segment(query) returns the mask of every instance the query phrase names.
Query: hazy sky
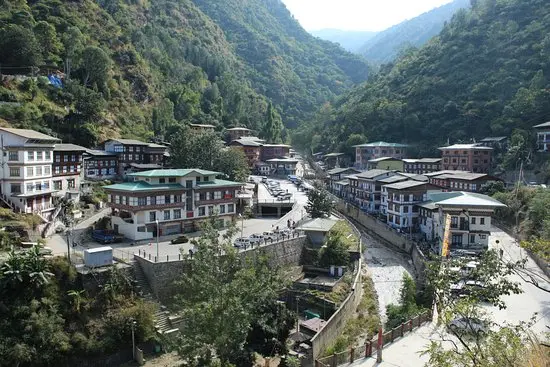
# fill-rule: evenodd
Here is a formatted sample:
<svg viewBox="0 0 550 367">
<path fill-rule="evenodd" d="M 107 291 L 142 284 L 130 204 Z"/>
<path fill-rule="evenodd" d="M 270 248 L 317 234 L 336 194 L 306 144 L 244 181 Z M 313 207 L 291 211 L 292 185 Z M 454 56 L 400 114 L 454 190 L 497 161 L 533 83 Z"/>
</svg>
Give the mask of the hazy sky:
<svg viewBox="0 0 550 367">
<path fill-rule="evenodd" d="M 421 14 L 434 8 L 450 2 L 453 0 L 282 0 L 300 23 L 308 31 L 326 28 L 333 28 L 347 30 L 362 30 L 379 31 Z"/>
</svg>

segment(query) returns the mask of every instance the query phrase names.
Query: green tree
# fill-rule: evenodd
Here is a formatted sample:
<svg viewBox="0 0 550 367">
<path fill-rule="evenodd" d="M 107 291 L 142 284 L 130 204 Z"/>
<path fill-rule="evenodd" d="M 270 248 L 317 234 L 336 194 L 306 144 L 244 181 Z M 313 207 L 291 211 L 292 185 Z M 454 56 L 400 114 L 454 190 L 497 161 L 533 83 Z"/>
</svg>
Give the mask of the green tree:
<svg viewBox="0 0 550 367">
<path fill-rule="evenodd" d="M 221 140 L 217 134 L 211 132 L 200 134 L 195 134 L 189 128 L 185 127 L 171 136 L 171 156 L 172 164 L 177 167 L 194 168 L 198 168 L 210 170 L 214 169 L 224 147 Z"/>
<path fill-rule="evenodd" d="M 87 46 L 82 53 L 82 61 L 81 66 L 83 70 L 83 77 L 82 81 L 84 86 L 89 86 L 95 84 L 99 86 L 105 84 L 108 79 L 111 68 L 112 62 L 109 56 L 102 48 L 94 46 Z"/>
<path fill-rule="evenodd" d="M 263 128 L 262 133 L 262 137 L 270 143 L 281 143 L 281 133 L 283 128 L 281 119 L 278 113 L 273 106 L 271 102 L 270 104 L 269 102 L 267 110 L 266 122 Z"/>
<path fill-rule="evenodd" d="M 171 100 L 165 98 L 160 101 L 157 107 L 153 108 L 152 120 L 153 130 L 156 135 L 165 136 L 167 128 L 177 123 L 174 117 L 174 105 Z"/>
<path fill-rule="evenodd" d="M 73 68 L 79 66 L 80 61 L 80 57 L 82 53 L 84 42 L 84 36 L 78 27 L 74 26 L 70 26 L 66 32 L 62 34 L 62 43 L 64 47 L 64 55 L 65 72 L 69 80 Z"/>
<path fill-rule="evenodd" d="M 57 33 L 53 25 L 45 21 L 39 21 L 34 28 L 34 33 L 38 43 L 41 49 L 42 55 L 44 60 L 49 63 L 57 63 L 61 61 L 59 54 L 61 50 L 62 45 L 57 36 Z"/>
<path fill-rule="evenodd" d="M 191 366 L 200 366 L 211 365 L 216 358 L 223 367 L 232 363 L 242 366 L 251 365 L 251 350 L 247 350 L 247 338 L 255 322 L 259 321 L 267 307 L 275 307 L 279 291 L 283 288 L 285 283 L 278 270 L 272 266 L 263 258 L 241 257 L 234 248 L 230 239 L 236 230 L 232 229 L 221 240 L 216 229 L 216 217 L 211 217 L 203 223 L 202 234 L 196 245 L 197 250 L 190 263 L 192 270 L 183 274 L 181 280 L 177 282 L 178 290 L 174 306 L 179 309 L 186 321 L 174 345 L 181 358 Z"/>
<path fill-rule="evenodd" d="M 328 267 L 332 265 L 339 266 L 345 266 L 349 265 L 350 259 L 349 250 L 344 237 L 344 234 L 339 232 L 329 232 L 328 236 L 324 245 L 321 250 L 319 260 L 319 265 L 322 267 Z"/>
<path fill-rule="evenodd" d="M 0 63 L 4 66 L 11 66 L 22 67 L 39 65 L 41 61 L 40 47 L 34 35 L 30 30 L 15 24 L 10 24 L 0 28 Z"/>
<path fill-rule="evenodd" d="M 329 194 L 324 187 L 320 184 L 315 184 L 314 189 L 310 190 L 307 195 L 308 201 L 306 208 L 307 213 L 313 218 L 322 218 L 330 216 L 330 214 L 333 208 L 333 202 Z"/>
<path fill-rule="evenodd" d="M 387 318 L 386 329 L 391 329 L 396 327 L 418 315 L 422 310 L 417 304 L 417 295 L 416 284 L 409 274 L 403 272 L 402 283 L 403 281 L 400 291 L 400 302 L 398 305 L 392 304 L 387 305 L 386 312 Z"/>
<path fill-rule="evenodd" d="M 229 180 L 240 182 L 245 182 L 250 174 L 250 169 L 248 168 L 248 164 L 247 159 L 243 151 L 238 149 L 226 148 L 228 149 L 223 149 L 218 159 L 215 160 L 214 169 L 217 171 L 222 172 L 226 175 Z"/>
</svg>

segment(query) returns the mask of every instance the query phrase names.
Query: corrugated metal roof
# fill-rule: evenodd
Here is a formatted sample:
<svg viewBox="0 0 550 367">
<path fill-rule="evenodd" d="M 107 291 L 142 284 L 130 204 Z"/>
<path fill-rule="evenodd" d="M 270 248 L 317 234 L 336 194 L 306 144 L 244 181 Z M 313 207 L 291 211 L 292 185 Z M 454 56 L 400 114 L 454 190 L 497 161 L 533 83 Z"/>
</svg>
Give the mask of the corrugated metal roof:
<svg viewBox="0 0 550 367">
<path fill-rule="evenodd" d="M 533 126 L 535 128 L 537 128 L 550 127 L 550 121 L 548 122 L 547 122 Z"/>
<path fill-rule="evenodd" d="M 379 142 L 375 142 L 357 145 L 356 145 L 352 147 L 385 147 L 404 148 L 409 147 L 409 145 L 397 143 L 389 143 L 381 141 L 377 141 Z"/>
<path fill-rule="evenodd" d="M 104 186 L 105 189 L 109 190 L 132 191 L 162 191 L 179 190 L 183 190 L 186 188 L 179 184 L 161 184 L 155 185 L 142 181 L 137 181 L 133 182 L 128 182 Z"/>
<path fill-rule="evenodd" d="M 55 144 L 54 151 L 87 151 L 87 148 L 78 145 L 72 144 Z"/>
<path fill-rule="evenodd" d="M 461 150 L 467 150 L 471 149 L 480 150 L 493 150 L 493 148 L 482 146 L 478 144 L 456 144 L 448 146 L 437 148 L 440 150 L 454 150 L 452 149 Z"/>
<path fill-rule="evenodd" d="M 426 184 L 427 183 L 423 182 L 409 180 L 407 181 L 394 183 L 392 184 L 385 185 L 386 188 L 389 189 L 399 190 L 411 188 L 421 186 Z"/>
<path fill-rule="evenodd" d="M 132 173 L 127 176 L 151 177 L 181 177 L 186 176 L 192 173 L 197 173 L 203 175 L 219 175 L 220 172 L 204 170 L 200 169 L 157 169 L 153 170 L 137 173 Z"/>
<path fill-rule="evenodd" d="M 126 139 L 119 138 L 115 139 L 110 139 L 106 141 L 114 141 L 118 142 L 122 144 L 129 145 L 148 145 L 151 143 L 148 143 L 133 139 Z"/>
<path fill-rule="evenodd" d="M 356 172 L 360 172 L 360 171 L 354 168 L 350 167 L 343 168 L 337 167 L 339 168 L 330 169 L 332 170 L 327 171 L 327 174 L 332 175 L 340 174 L 345 172 L 349 170 L 350 171 Z"/>
<path fill-rule="evenodd" d="M 379 169 L 375 169 L 363 172 L 362 172 L 356 175 L 359 179 L 372 179 L 378 176 L 394 172 L 395 171 L 391 171 Z"/>
<path fill-rule="evenodd" d="M 0 130 L 16 135 L 29 139 L 44 140 L 51 140 L 60 141 L 60 139 L 44 134 L 34 130 L 29 129 L 25 129 L 9 128 L 1 127 Z"/>
<path fill-rule="evenodd" d="M 299 226 L 299 230 L 315 232 L 327 232 L 339 221 L 334 219 L 324 218 L 316 218 L 314 219 L 306 220 Z"/>
</svg>

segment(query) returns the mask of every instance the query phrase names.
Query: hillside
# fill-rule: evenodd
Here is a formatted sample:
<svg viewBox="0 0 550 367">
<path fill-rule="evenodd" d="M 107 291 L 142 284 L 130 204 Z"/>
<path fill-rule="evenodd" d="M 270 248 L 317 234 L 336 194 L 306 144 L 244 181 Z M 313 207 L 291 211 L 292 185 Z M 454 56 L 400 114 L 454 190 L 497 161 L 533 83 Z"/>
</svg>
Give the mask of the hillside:
<svg viewBox="0 0 550 367">
<path fill-rule="evenodd" d="M 333 104 L 324 106 L 314 121 L 303 125 L 294 136 L 294 141 L 303 147 L 342 149 L 350 134 L 363 134 L 371 141 L 379 140 L 411 143 L 418 145 L 419 153 L 436 154 L 435 147 L 446 142 L 465 142 L 489 136 L 508 136 L 515 129 L 529 129 L 535 124 L 550 120 L 550 37 L 546 31 L 550 26 L 550 2 L 543 0 L 511 0 L 504 2 L 489 0 L 479 0 L 472 10 L 461 10 L 437 37 L 419 50 L 411 50 L 392 65 L 387 65 L 368 82 L 356 88 Z"/>
<path fill-rule="evenodd" d="M 339 44 L 341 46 L 348 51 L 353 52 L 358 52 L 360 48 L 367 41 L 374 37 L 378 33 L 373 31 L 350 31 L 335 29 L 323 29 L 319 30 L 311 31 L 309 32 L 316 37 Z"/>
<path fill-rule="evenodd" d="M 251 68 L 246 72 L 256 90 L 265 95 L 281 108 L 287 126 L 294 126 L 317 109 L 319 105 L 339 94 L 354 84 L 366 80 L 369 71 L 365 60 L 344 50 L 336 44 L 315 38 L 303 29 L 280 0 L 224 0 L 222 7 L 218 0 L 194 0 L 198 7 L 222 28 L 229 42 L 235 46 L 236 53 Z"/>
<path fill-rule="evenodd" d="M 455 13 L 459 10 L 470 6 L 470 0 L 454 0 L 453 2 L 434 9 L 409 20 L 405 21 L 376 34 L 375 36 L 365 41 L 365 43 L 358 48 L 357 52 L 365 57 L 370 61 L 377 64 L 387 63 L 391 61 L 404 49 L 408 47 L 419 47 L 423 45 L 442 30 L 445 23 L 449 21 Z"/>
<path fill-rule="evenodd" d="M 34 129 L 57 135 L 65 140 L 85 145 L 93 145 L 106 137 L 121 136 L 145 139 L 153 135 L 168 135 L 175 126 L 190 122 L 212 123 L 217 126 L 243 125 L 260 130 L 266 118 L 270 98 L 289 126 L 315 110 L 318 104 L 334 98 L 353 84 L 366 79 L 367 70 L 363 61 L 330 43 L 317 40 L 302 30 L 278 1 L 236 0 L 219 10 L 220 14 L 235 19 L 235 23 L 214 21 L 196 5 L 210 11 L 209 5 L 216 7 L 215 1 L 168 0 L 144 1 L 114 0 L 60 2 L 55 0 L 23 1 L 5 1 L 0 9 L 0 60 L 2 79 L 0 87 L 0 124 Z M 51 85 L 46 77 L 57 73 L 63 80 L 62 89 Z M 248 36 L 252 42 L 243 42 Z"/>
</svg>

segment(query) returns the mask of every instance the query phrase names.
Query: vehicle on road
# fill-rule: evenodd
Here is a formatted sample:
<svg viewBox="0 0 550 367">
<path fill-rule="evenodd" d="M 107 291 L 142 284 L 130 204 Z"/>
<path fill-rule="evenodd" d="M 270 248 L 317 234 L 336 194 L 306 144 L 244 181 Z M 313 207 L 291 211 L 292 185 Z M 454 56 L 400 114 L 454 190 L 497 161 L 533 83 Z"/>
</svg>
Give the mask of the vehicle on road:
<svg viewBox="0 0 550 367">
<path fill-rule="evenodd" d="M 256 244 L 254 243 L 259 243 L 264 241 L 264 237 L 263 234 L 260 234 L 257 233 L 250 235 L 248 238 L 250 242 Z"/>
<path fill-rule="evenodd" d="M 292 198 L 292 194 L 288 193 L 284 193 L 283 195 L 279 195 L 277 198 L 277 200 L 281 201 L 290 200 Z"/>
<path fill-rule="evenodd" d="M 279 235 L 277 233 L 269 232 L 263 232 L 263 236 L 266 241 L 276 241 L 279 239 Z"/>
<path fill-rule="evenodd" d="M 96 241 L 100 243 L 105 244 L 120 242 L 123 240 L 123 236 L 121 236 L 117 234 L 113 231 L 107 230 L 93 230 L 92 233 L 92 238 Z"/>
<path fill-rule="evenodd" d="M 261 179 L 262 182 L 265 183 L 268 181 L 267 177 L 265 176 L 264 175 Z"/>
<path fill-rule="evenodd" d="M 234 247 L 239 248 L 243 248 L 245 249 L 251 246 L 251 243 L 249 239 L 245 237 L 239 237 L 241 238 L 237 238 L 234 243 Z"/>
<path fill-rule="evenodd" d="M 183 236 L 178 236 L 178 237 L 171 240 L 171 244 L 183 244 L 189 242 L 189 240 L 186 236 L 182 235 Z"/>
<path fill-rule="evenodd" d="M 487 325 L 483 321 L 476 318 L 458 317 L 451 321 L 448 325 L 448 329 L 457 333 L 474 334 L 485 333 L 487 330 Z"/>
</svg>

